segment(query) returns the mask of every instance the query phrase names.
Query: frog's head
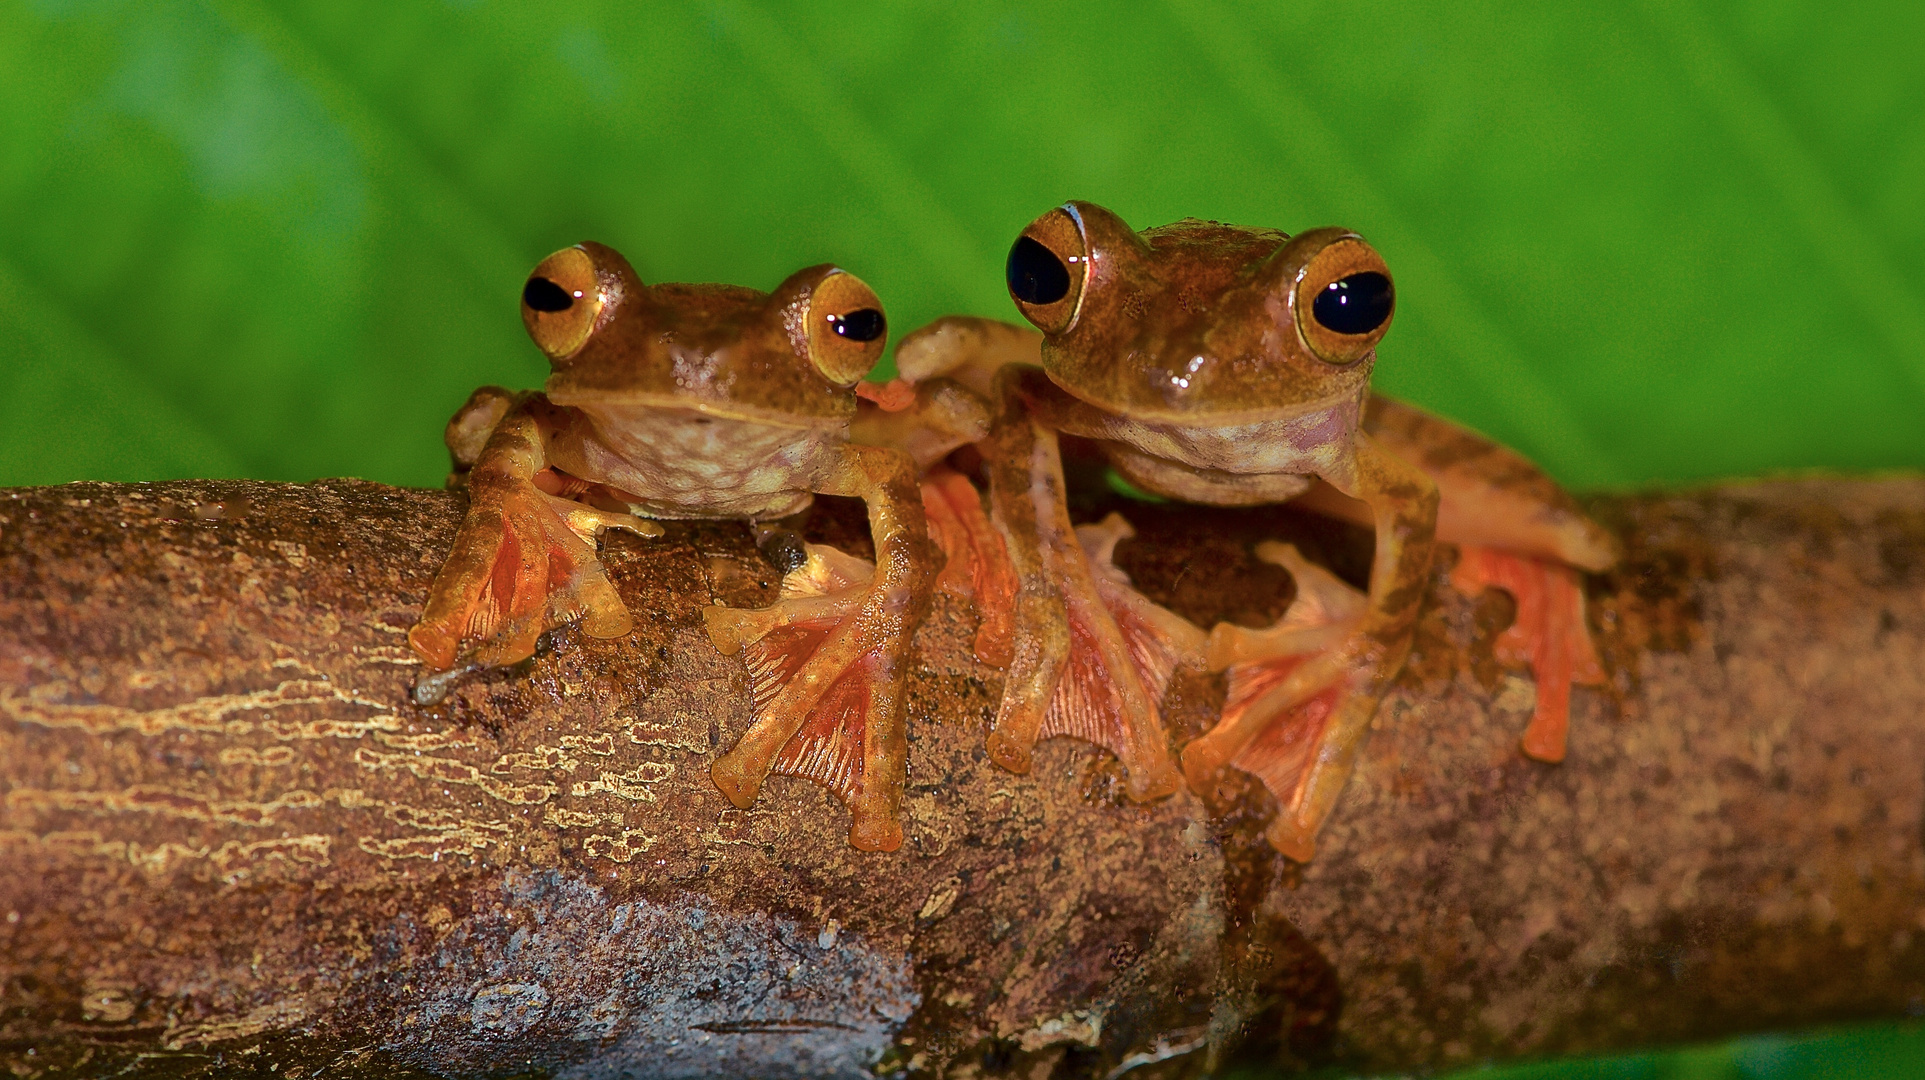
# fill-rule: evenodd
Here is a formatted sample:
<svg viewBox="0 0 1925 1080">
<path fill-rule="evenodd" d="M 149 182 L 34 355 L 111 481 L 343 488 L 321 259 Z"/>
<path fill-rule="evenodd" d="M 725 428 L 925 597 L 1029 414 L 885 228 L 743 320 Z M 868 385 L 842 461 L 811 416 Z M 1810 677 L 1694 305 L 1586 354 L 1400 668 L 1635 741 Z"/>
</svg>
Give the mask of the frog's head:
<svg viewBox="0 0 1925 1080">
<path fill-rule="evenodd" d="M 880 357 L 886 342 L 886 320 L 878 297 L 863 281 L 829 264 L 798 270 L 769 294 L 724 284 L 644 284 L 618 251 L 588 241 L 552 254 L 537 266 L 522 289 L 521 315 L 530 336 L 552 362 L 544 392 L 559 405 L 645 405 L 689 409 L 709 415 L 801 426 L 845 424 L 856 412 L 855 385 Z"/>
<path fill-rule="evenodd" d="M 1189 219 L 1139 233 L 1102 206 L 1072 201 L 1037 218 L 1016 240 L 1006 265 L 1009 290 L 1023 316 L 1044 333 L 1043 364 L 1051 379 L 1074 395 L 1107 410 L 1145 419 L 1221 423 L 1289 415 L 1364 392 L 1377 348 L 1390 323 L 1395 296 L 1387 266 L 1358 234 L 1335 227 L 1296 234 Z"/>
</svg>

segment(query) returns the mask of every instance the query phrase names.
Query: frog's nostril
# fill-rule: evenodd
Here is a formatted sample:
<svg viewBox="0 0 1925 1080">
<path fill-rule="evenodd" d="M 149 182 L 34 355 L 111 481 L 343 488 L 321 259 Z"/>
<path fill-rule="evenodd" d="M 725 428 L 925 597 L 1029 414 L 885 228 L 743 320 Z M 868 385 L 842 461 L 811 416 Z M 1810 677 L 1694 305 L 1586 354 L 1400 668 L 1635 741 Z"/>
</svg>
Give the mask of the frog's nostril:
<svg viewBox="0 0 1925 1080">
<path fill-rule="evenodd" d="M 1050 249 L 1030 236 L 1019 237 L 1011 249 L 1006 266 L 1007 285 L 1012 295 L 1018 300 L 1031 305 L 1048 305 L 1062 300 L 1070 290 L 1070 275 L 1067 267 Z"/>
<path fill-rule="evenodd" d="M 840 316 L 830 316 L 829 321 L 836 335 L 858 342 L 870 342 L 881 336 L 886 331 L 886 319 L 880 310 L 872 308 L 862 308 Z"/>
<path fill-rule="evenodd" d="M 524 287 L 523 302 L 530 308 L 536 311 L 550 313 L 565 311 L 573 305 L 575 297 L 556 283 L 544 277 L 534 276 L 529 279 Z"/>
<path fill-rule="evenodd" d="M 1312 303 L 1312 312 L 1317 322 L 1326 328 L 1339 334 L 1358 335 L 1369 333 L 1383 324 L 1390 315 L 1393 294 L 1390 280 L 1382 273 L 1367 271 L 1350 275 L 1329 285 L 1319 292 Z"/>
</svg>

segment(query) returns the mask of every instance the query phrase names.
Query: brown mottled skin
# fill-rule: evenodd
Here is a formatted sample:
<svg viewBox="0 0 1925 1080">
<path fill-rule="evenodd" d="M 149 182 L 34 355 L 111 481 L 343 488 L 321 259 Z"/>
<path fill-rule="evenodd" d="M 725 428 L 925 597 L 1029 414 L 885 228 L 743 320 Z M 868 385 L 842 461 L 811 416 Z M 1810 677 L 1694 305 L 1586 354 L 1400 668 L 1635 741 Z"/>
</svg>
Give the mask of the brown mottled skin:
<svg viewBox="0 0 1925 1080">
<path fill-rule="evenodd" d="M 1000 411 L 987 446 L 993 505 L 1021 579 L 1016 657 L 989 743 L 994 758 L 1022 772 L 1069 653 L 1069 616 L 1089 576 L 1064 505 L 1058 434 L 1093 440 L 1121 476 L 1143 491 L 1202 505 L 1249 506 L 1293 500 L 1373 527 L 1377 536 L 1367 610 L 1341 642 L 1302 664 L 1261 702 L 1184 747 L 1181 771 L 1199 793 L 1281 713 L 1335 687 L 1342 691 L 1297 798 L 1287 801 L 1270 837 L 1282 852 L 1305 860 L 1348 775 L 1364 731 L 1408 651 L 1439 527 L 1439 484 L 1451 495 L 1447 539 L 1487 543 L 1596 570 L 1615 559 L 1613 541 L 1528 461 L 1464 430 L 1368 392 L 1378 342 L 1389 327 L 1388 296 L 1380 322 L 1354 335 L 1325 328 L 1312 313 L 1318 292 L 1389 270 L 1361 236 L 1328 227 L 1297 234 L 1190 219 L 1138 233 L 1103 207 L 1072 201 L 1031 223 L 1011 257 L 1033 242 L 1053 257 L 1070 284 L 1060 296 L 1011 294 L 1042 338 L 983 320 L 945 320 L 903 342 L 903 370 L 949 375 L 990 395 Z M 1169 794 L 1178 786 L 1153 693 L 1125 684 L 1127 747 L 1121 754 L 1139 800 Z M 1207 663 L 1214 669 L 1267 659 L 1260 636 L 1224 626 L 1212 637 Z M 1100 625 L 1092 635 L 1100 649 L 1122 649 Z M 1129 684 L 1128 664 L 1111 671 Z"/>
<path fill-rule="evenodd" d="M 901 841 L 899 814 L 906 748 L 902 703 L 903 656 L 927 606 L 938 557 L 926 534 L 912 458 L 901 451 L 851 442 L 857 383 L 879 357 L 885 341 L 880 303 L 860 280 L 828 264 L 798 271 L 769 294 L 727 285 L 643 284 L 617 251 L 587 242 L 551 255 L 532 274 L 521 303 L 524 322 L 553 365 L 543 393 L 514 394 L 492 387 L 479 390 L 448 427 L 448 443 L 470 495 L 469 510 L 409 642 L 425 665 L 444 674 L 424 676 L 416 697 L 432 702 L 463 672 L 515 663 L 533 654 L 540 631 L 577 620 L 591 637 L 623 637 L 635 624 L 596 560 L 594 538 L 608 527 L 660 536 L 653 519 L 775 519 L 805 510 L 816 492 L 865 500 L 878 562 L 873 580 L 844 600 L 835 631 L 762 708 L 740 740 L 713 768 L 714 781 L 737 806 L 750 806 L 777 756 L 828 688 L 852 672 L 866 681 L 870 702 L 859 770 L 868 781 L 849 793 L 853 845 L 892 851 Z M 711 607 L 707 622 L 718 646 L 733 652 L 747 640 L 739 623 L 750 613 Z"/>
</svg>

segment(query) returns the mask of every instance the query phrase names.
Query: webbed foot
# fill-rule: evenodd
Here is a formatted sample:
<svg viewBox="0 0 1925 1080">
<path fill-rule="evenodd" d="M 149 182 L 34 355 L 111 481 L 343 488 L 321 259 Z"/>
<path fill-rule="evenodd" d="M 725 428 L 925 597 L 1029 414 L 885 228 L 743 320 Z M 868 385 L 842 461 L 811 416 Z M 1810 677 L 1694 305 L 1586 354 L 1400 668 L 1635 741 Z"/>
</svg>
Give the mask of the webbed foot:
<svg viewBox="0 0 1925 1080">
<path fill-rule="evenodd" d="M 661 535 L 659 524 L 590 506 L 543 491 L 541 475 L 530 481 L 487 472 L 469 479 L 470 504 L 449 555 L 435 579 L 421 618 L 407 635 L 412 649 L 435 673 L 509 665 L 533 655 L 542 630 L 579 620 L 585 633 L 595 637 L 620 637 L 632 629 L 633 621 L 597 560 L 593 538 L 607 528 L 620 528 L 646 535 Z M 429 675 L 418 684 L 415 697 L 428 705 L 444 696 L 450 680 Z"/>
<path fill-rule="evenodd" d="M 1182 784 L 1170 755 L 1158 704 L 1176 667 L 1186 660 L 1201 660 L 1205 634 L 1191 623 L 1142 596 L 1112 559 L 1116 543 L 1135 534 L 1128 522 L 1114 512 L 1098 524 L 1075 527 L 1080 550 L 1058 555 L 1059 628 L 1056 633 L 1037 633 L 1035 627 L 1019 626 L 1015 654 L 1035 668 L 1057 670 L 1056 679 L 1021 679 L 1015 670 L 1000 713 L 987 741 L 992 759 L 1015 772 L 1027 773 L 1036 741 L 1059 735 L 1073 736 L 1106 748 L 1119 758 L 1128 774 L 1126 789 L 1132 800 L 1145 801 L 1173 794 Z M 1037 688 L 1050 685 L 1045 708 L 1036 706 Z"/>
<path fill-rule="evenodd" d="M 781 599 L 769 609 L 749 610 L 713 606 L 703 611 L 709 635 L 721 653 L 743 656 L 751 681 L 752 723 L 736 745 L 714 763 L 710 774 L 718 787 L 737 807 L 751 806 L 768 772 L 802 777 L 830 789 L 851 811 L 850 844 L 864 850 L 895 851 L 903 841 L 899 810 L 906 769 L 906 736 L 902 705 L 903 658 L 908 630 L 874 587 L 872 564 L 829 547 L 808 543 L 804 563 L 784 576 Z"/>
<path fill-rule="evenodd" d="M 1367 596 L 1301 556 L 1293 546 L 1272 541 L 1258 546 L 1257 555 L 1292 572 L 1298 594 L 1281 620 L 1267 629 L 1250 629 L 1222 623 L 1212 630 L 1206 650 L 1206 667 L 1229 672 L 1228 693 L 1221 720 L 1213 730 L 1187 746 L 1181 755 L 1191 788 L 1202 793 L 1225 763 L 1257 777 L 1278 801 L 1281 810 L 1266 834 L 1274 848 L 1295 861 L 1306 862 L 1314 855 L 1316 835 L 1348 773 L 1348 763 L 1366 726 L 1342 723 L 1346 713 L 1362 712 L 1365 725 L 1377 702 L 1370 694 L 1369 654 L 1354 649 L 1369 605 Z"/>
<path fill-rule="evenodd" d="M 946 562 L 936 581 L 937 588 L 974 603 L 980 620 L 973 650 L 979 662 L 1004 669 L 1013 656 L 1016 577 L 1002 537 L 992 526 L 976 489 L 966 476 L 940 464 L 926 472 L 921 481 L 922 502 L 932 538 L 946 555 Z"/>
<path fill-rule="evenodd" d="M 1562 564 L 1477 545 L 1462 544 L 1458 563 L 1449 576 L 1454 587 L 1472 597 L 1493 586 L 1510 593 L 1516 604 L 1516 619 L 1494 640 L 1494 653 L 1502 663 L 1528 665 L 1536 681 L 1536 705 L 1520 746 L 1525 755 L 1543 762 L 1558 763 L 1565 757 L 1571 685 L 1602 685 L 1606 679 L 1585 618 L 1585 599 L 1579 571 Z"/>
</svg>

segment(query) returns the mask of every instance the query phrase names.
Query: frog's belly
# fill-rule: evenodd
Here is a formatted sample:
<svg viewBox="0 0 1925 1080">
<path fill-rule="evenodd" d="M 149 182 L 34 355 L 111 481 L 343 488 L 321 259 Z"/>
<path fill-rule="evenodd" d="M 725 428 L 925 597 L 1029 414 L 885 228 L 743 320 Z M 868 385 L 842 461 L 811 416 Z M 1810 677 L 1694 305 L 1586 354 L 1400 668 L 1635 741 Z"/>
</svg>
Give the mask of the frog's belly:
<svg viewBox="0 0 1925 1080">
<path fill-rule="evenodd" d="M 549 445 L 549 460 L 568 473 L 620 489 L 630 497 L 633 513 L 655 518 L 773 519 L 807 509 L 824 469 L 834 462 L 846 435 L 840 428 L 792 428 L 642 406 L 580 407 L 590 422 L 558 433 Z"/>
</svg>

